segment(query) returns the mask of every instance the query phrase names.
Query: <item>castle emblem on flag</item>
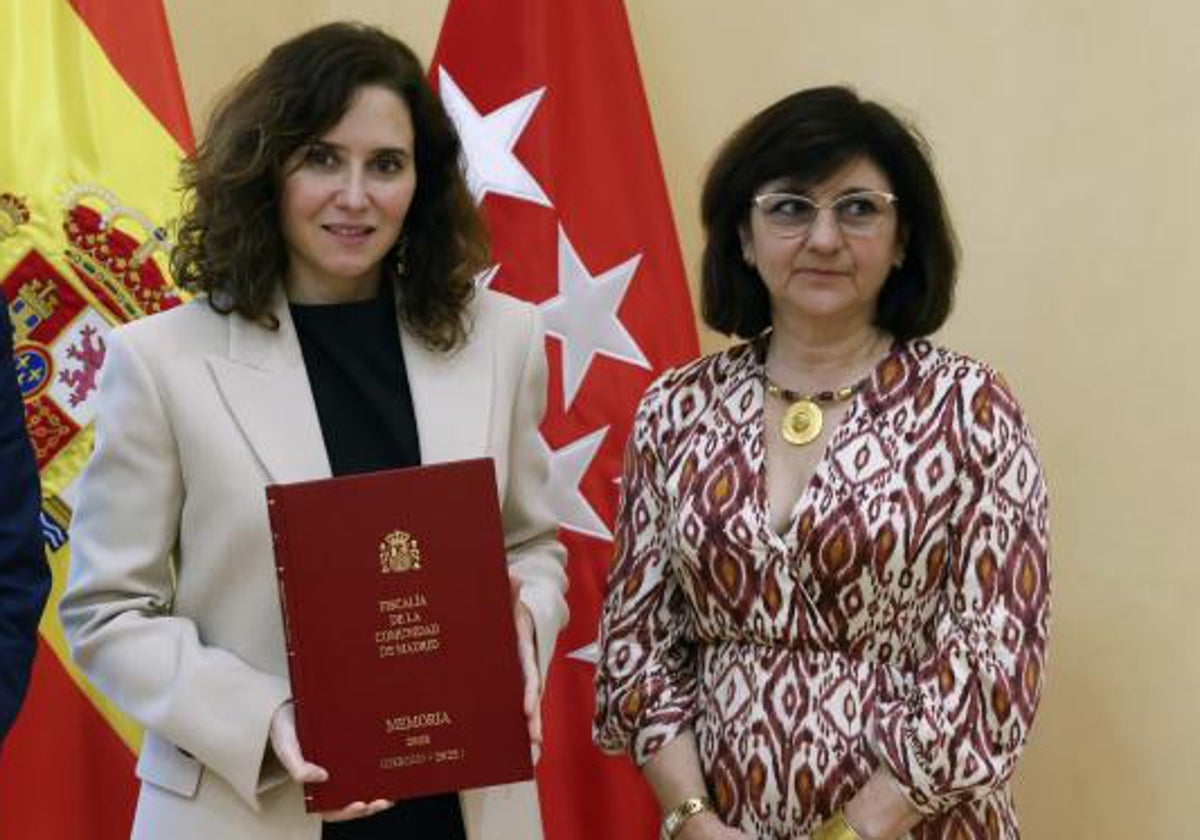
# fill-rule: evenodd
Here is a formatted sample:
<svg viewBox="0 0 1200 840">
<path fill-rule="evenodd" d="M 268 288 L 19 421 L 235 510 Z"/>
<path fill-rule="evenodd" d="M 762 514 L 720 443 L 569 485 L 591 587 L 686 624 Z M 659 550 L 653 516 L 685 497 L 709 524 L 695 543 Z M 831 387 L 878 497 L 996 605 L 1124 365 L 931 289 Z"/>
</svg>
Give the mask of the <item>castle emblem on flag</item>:
<svg viewBox="0 0 1200 840">
<path fill-rule="evenodd" d="M 58 298 L 55 287 L 52 281 L 35 277 L 19 288 L 15 297 L 10 298 L 10 314 L 16 335 L 16 341 L 20 342 L 53 313 L 58 304 Z"/>
</svg>

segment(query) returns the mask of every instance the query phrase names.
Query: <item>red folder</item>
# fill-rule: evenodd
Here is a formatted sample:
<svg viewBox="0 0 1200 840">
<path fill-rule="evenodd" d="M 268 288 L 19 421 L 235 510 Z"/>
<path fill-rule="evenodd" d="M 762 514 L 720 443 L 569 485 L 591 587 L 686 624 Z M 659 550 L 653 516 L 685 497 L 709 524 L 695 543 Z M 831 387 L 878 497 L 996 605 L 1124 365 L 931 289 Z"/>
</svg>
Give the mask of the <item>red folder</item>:
<svg viewBox="0 0 1200 840">
<path fill-rule="evenodd" d="M 299 741 L 305 758 L 329 770 L 330 780 L 304 788 L 308 811 L 334 810 L 356 800 L 401 799 L 533 778 L 527 724 L 522 708 L 523 687 L 493 464 L 488 458 L 290 484 L 270 485 L 266 489 L 286 631 L 291 681 Z"/>
</svg>

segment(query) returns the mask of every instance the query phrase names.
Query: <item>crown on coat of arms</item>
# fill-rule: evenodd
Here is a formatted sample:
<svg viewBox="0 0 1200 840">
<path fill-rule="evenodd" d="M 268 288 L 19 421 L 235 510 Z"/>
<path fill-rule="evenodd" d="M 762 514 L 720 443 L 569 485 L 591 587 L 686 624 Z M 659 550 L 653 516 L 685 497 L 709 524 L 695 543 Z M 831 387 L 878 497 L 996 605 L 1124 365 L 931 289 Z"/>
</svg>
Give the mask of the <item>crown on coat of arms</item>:
<svg viewBox="0 0 1200 840">
<path fill-rule="evenodd" d="M 168 308 L 179 300 L 176 291 L 164 283 L 152 259 L 156 251 L 169 256 L 172 245 L 164 228 L 153 223 L 138 210 L 122 205 L 113 193 L 98 186 L 84 185 L 73 188 L 65 198 L 66 213 L 63 226 L 68 242 L 65 257 L 79 273 L 104 290 L 120 307 L 127 321 Z M 141 229 L 142 236 L 136 238 L 118 229 L 117 222 L 127 220 Z M 101 205 L 100 211 L 84 203 L 85 198 Z M 153 275 L 155 282 L 148 282 L 147 272 Z"/>
</svg>

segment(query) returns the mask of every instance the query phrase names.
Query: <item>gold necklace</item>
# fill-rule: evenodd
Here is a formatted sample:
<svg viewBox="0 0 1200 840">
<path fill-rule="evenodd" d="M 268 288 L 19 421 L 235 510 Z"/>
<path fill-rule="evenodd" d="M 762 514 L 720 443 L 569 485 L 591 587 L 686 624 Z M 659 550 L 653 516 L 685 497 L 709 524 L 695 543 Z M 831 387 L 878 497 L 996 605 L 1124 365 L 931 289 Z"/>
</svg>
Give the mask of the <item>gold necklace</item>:
<svg viewBox="0 0 1200 840">
<path fill-rule="evenodd" d="M 820 435 L 823 425 L 823 414 L 819 404 L 842 402 L 849 400 L 864 387 L 869 377 L 864 378 L 855 384 L 837 389 L 822 391 L 806 395 L 780 386 L 771 380 L 764 372 L 766 390 L 769 395 L 788 401 L 790 404 L 785 413 L 781 425 L 781 434 L 785 441 L 793 445 L 802 446 L 812 442 Z"/>
</svg>

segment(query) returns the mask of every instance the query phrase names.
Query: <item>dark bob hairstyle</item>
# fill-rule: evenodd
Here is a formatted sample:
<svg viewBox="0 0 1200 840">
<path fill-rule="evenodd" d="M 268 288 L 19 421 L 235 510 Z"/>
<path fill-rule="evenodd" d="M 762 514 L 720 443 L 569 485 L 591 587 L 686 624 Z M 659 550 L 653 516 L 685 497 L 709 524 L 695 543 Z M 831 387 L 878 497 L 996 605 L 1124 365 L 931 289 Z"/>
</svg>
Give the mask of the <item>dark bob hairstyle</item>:
<svg viewBox="0 0 1200 840">
<path fill-rule="evenodd" d="M 278 212 L 282 182 L 294 153 L 332 129 L 344 116 L 361 86 L 380 85 L 396 93 L 408 106 L 413 122 L 417 184 L 401 238 L 386 262 L 403 257 L 404 271 L 395 273 L 400 317 L 428 346 L 447 351 L 462 343 L 470 327 L 466 309 L 474 293 L 474 276 L 489 264 L 486 235 L 460 166 L 461 144 L 452 122 L 427 81 L 422 64 L 406 45 L 377 28 L 338 22 L 312 29 L 274 48 L 264 62 L 235 85 L 219 102 L 200 146 L 181 168 L 185 203 L 171 260 L 175 280 L 190 290 L 208 292 L 210 306 L 226 315 L 232 311 L 275 328 L 270 303 L 285 274 L 288 257 Z"/>
<path fill-rule="evenodd" d="M 756 270 L 745 263 L 739 229 L 748 224 L 753 196 L 765 183 L 782 178 L 813 186 L 858 158 L 867 158 L 886 174 L 898 199 L 899 231 L 905 242 L 905 261 L 888 276 L 880 295 L 874 323 L 900 340 L 931 334 L 944 323 L 952 307 L 958 255 L 957 243 L 924 139 L 880 104 L 863 100 L 846 87 L 823 87 L 796 92 L 755 115 L 723 145 L 709 172 L 702 192 L 701 213 L 706 236 L 702 267 L 701 311 L 706 324 L 723 334 L 752 339 L 772 324 L 769 296 Z"/>
</svg>

